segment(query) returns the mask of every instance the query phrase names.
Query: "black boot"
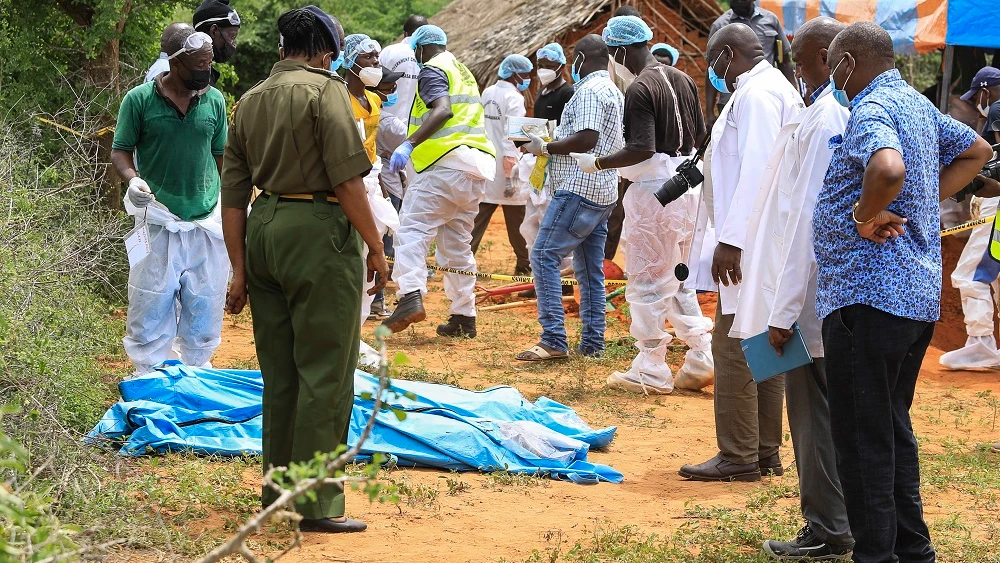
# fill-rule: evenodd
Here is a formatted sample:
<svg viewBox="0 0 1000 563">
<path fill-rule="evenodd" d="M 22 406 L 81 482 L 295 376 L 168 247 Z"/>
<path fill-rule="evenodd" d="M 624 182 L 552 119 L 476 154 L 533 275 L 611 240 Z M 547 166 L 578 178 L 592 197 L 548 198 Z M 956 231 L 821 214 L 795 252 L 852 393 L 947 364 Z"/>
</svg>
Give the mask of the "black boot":
<svg viewBox="0 0 1000 563">
<path fill-rule="evenodd" d="M 395 310 L 382 324 L 387 327 L 395 333 L 401 332 L 411 324 L 422 321 L 427 317 L 422 302 L 422 297 L 419 290 L 415 290 L 402 296 L 399 300 L 398 306 Z"/>
<path fill-rule="evenodd" d="M 471 316 L 458 315 L 452 314 L 449 318 L 448 322 L 443 324 L 438 325 L 436 332 L 439 336 L 475 338 L 477 333 L 476 328 L 476 318 Z"/>
</svg>

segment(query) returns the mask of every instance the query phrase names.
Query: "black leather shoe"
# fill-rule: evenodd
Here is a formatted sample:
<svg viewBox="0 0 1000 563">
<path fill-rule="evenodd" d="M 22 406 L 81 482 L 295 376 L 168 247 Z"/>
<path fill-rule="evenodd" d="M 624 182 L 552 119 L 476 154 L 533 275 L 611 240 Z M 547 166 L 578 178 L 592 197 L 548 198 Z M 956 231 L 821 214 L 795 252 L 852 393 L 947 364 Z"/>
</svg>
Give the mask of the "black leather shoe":
<svg viewBox="0 0 1000 563">
<path fill-rule="evenodd" d="M 475 338 L 477 333 L 476 328 L 476 318 L 471 316 L 457 315 L 452 314 L 449 318 L 448 322 L 443 324 L 438 325 L 436 331 L 438 335 L 450 337 L 462 337 Z"/>
<path fill-rule="evenodd" d="M 811 530 L 810 526 L 806 524 L 800 531 L 795 539 L 787 542 L 772 540 L 765 541 L 763 545 L 763 551 L 773 559 L 784 561 L 825 561 L 850 560 L 853 545 L 842 545 L 828 544 L 820 538 Z"/>
<path fill-rule="evenodd" d="M 783 467 L 781 462 L 779 454 L 776 453 L 759 461 L 760 472 L 761 476 L 782 476 L 784 473 Z"/>
<path fill-rule="evenodd" d="M 330 519 L 303 519 L 299 525 L 300 531 L 305 532 L 336 533 L 352 533 L 365 531 L 367 527 L 365 523 L 354 519 L 346 518 L 343 522 Z"/>
<path fill-rule="evenodd" d="M 753 482 L 761 480 L 760 467 L 757 463 L 743 464 L 735 464 L 724 460 L 717 456 L 699 465 L 686 465 L 681 468 L 679 475 L 687 479 L 697 481 L 734 481 Z"/>
<path fill-rule="evenodd" d="M 412 323 L 423 321 L 426 317 L 426 313 L 422 304 L 422 297 L 419 290 L 415 290 L 402 296 L 395 311 L 381 324 L 387 327 L 395 333 L 403 331 Z"/>
</svg>

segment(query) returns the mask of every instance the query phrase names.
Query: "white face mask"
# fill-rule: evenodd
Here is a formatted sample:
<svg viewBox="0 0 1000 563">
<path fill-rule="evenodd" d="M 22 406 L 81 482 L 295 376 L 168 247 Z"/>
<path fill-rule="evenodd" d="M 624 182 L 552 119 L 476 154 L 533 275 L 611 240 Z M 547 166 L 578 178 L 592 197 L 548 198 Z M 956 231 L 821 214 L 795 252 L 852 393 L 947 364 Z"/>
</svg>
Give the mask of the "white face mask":
<svg viewBox="0 0 1000 563">
<path fill-rule="evenodd" d="M 985 105 L 981 105 L 977 104 L 977 108 L 979 112 L 984 118 L 988 118 L 989 112 L 989 95 L 987 92 L 986 96 Z M 978 99 L 982 102 L 982 92 Z"/>
<path fill-rule="evenodd" d="M 556 80 L 559 74 L 557 71 L 549 69 L 543 68 L 539 68 L 537 73 L 539 80 L 543 86 L 547 86 Z"/>
<path fill-rule="evenodd" d="M 362 69 L 358 75 L 365 86 L 370 87 L 375 87 L 381 82 L 383 71 L 381 67 L 367 67 Z"/>
<path fill-rule="evenodd" d="M 617 62 L 616 57 L 612 57 L 612 62 L 614 73 L 623 82 L 626 89 L 634 82 L 635 76 L 624 64 Z M 617 50 L 615 54 L 617 56 Z"/>
</svg>

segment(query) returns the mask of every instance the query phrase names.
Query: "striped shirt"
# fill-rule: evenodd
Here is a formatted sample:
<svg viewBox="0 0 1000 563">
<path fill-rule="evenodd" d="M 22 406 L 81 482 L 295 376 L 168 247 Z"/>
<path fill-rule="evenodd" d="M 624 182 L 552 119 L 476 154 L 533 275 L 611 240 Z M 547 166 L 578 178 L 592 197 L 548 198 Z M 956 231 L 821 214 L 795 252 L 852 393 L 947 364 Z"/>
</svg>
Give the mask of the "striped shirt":
<svg viewBox="0 0 1000 563">
<path fill-rule="evenodd" d="M 585 129 L 593 130 L 599 133 L 597 145 L 588 152 L 598 157 L 609 156 L 624 147 L 623 125 L 624 97 L 611 80 L 608 71 L 597 71 L 588 75 L 576 84 L 574 95 L 566 105 L 555 133 L 556 140 L 563 139 Z M 550 189 L 572 192 L 599 205 L 610 205 L 616 203 L 618 198 L 618 170 L 605 170 L 590 174 L 582 171 L 574 158 L 567 155 L 552 155 L 549 167 Z"/>
</svg>

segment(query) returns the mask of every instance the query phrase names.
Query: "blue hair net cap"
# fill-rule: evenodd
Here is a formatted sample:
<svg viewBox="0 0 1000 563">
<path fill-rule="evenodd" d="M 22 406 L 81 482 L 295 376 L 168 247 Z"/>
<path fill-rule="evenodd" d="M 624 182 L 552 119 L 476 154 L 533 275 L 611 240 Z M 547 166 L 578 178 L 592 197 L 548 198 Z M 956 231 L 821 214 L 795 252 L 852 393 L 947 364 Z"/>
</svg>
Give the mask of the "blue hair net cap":
<svg viewBox="0 0 1000 563">
<path fill-rule="evenodd" d="M 566 64 L 567 62 L 562 46 L 557 43 L 549 43 L 536 52 L 536 58 L 541 59 L 545 59 L 560 63 L 561 64 Z"/>
<path fill-rule="evenodd" d="M 609 47 L 618 47 L 647 42 L 652 39 L 653 35 L 651 30 L 648 26 L 641 18 L 634 16 L 619 16 L 611 18 L 602 33 L 602 38 Z"/>
<path fill-rule="evenodd" d="M 675 48 L 665 43 L 657 43 L 651 48 L 651 52 L 655 55 L 657 51 L 667 51 L 670 55 L 672 59 L 671 66 L 676 66 L 679 59 L 679 51 Z"/>
<path fill-rule="evenodd" d="M 381 52 L 381 47 L 378 42 L 372 39 L 368 35 L 362 34 L 353 34 L 346 37 L 344 43 L 344 66 L 348 68 L 353 67 L 358 56 L 362 53 L 367 53 L 372 51 Z"/>
<path fill-rule="evenodd" d="M 425 25 L 418 28 L 410 38 L 409 42 L 412 49 L 422 45 L 430 45 L 428 44 L 447 46 L 447 37 L 445 33 L 440 27 L 433 25 Z"/>
<path fill-rule="evenodd" d="M 518 54 L 513 54 L 507 56 L 502 62 L 498 70 L 499 77 L 505 79 L 516 73 L 521 74 L 530 73 L 534 67 L 528 58 Z"/>
</svg>

